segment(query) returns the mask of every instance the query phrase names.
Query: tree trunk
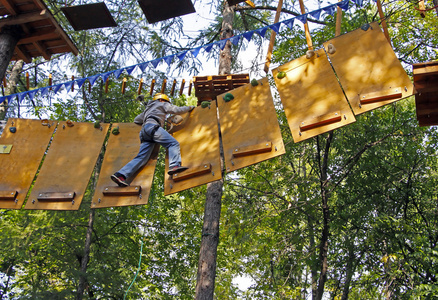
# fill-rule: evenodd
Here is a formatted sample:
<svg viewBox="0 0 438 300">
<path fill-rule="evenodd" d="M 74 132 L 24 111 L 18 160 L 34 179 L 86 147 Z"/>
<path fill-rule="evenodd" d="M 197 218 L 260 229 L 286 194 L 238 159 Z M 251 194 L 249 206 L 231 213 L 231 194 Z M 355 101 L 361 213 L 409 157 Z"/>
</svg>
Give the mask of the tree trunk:
<svg viewBox="0 0 438 300">
<path fill-rule="evenodd" d="M 214 292 L 216 272 L 217 248 L 219 241 L 219 227 L 221 207 L 221 201 L 223 185 L 223 179 L 208 184 L 207 189 L 201 245 L 198 266 L 197 280 L 195 300 L 212 300 L 214 297 Z M 223 21 L 222 26 L 221 39 L 232 37 L 232 27 L 234 16 L 234 9 L 228 5 L 227 1 L 224 1 Z M 229 40 L 220 54 L 219 63 L 219 75 L 227 74 L 231 74 L 231 43 Z M 221 167 L 223 173 L 223 152 L 221 148 Z"/>
<path fill-rule="evenodd" d="M 348 300 L 348 296 L 349 294 L 351 281 L 355 271 L 355 266 L 354 259 L 355 261 L 354 245 L 350 245 L 348 259 L 346 267 L 346 277 L 343 289 L 341 300 Z"/>
<path fill-rule="evenodd" d="M 80 273 L 79 281 L 76 299 L 78 300 L 82 300 L 84 291 L 86 287 L 87 281 L 86 270 L 87 272 L 87 266 L 89 261 L 89 257 L 91 245 L 92 236 L 93 228 L 94 221 L 95 211 L 94 209 L 91 209 L 89 214 L 89 218 L 88 225 L 86 233 L 86 238 L 84 248 L 84 254 L 81 260 Z"/>
<path fill-rule="evenodd" d="M 14 51 L 15 47 L 21 36 L 22 29 L 17 24 L 13 26 L 5 26 L 1 28 L 0 37 L 0 80 L 4 79 L 8 65 L 12 58 Z"/>
<path fill-rule="evenodd" d="M 11 71 L 11 73 L 7 82 L 7 85 L 5 93 L 7 95 L 14 94 L 16 91 L 16 87 L 20 77 L 20 75 L 24 65 L 24 61 L 23 60 L 20 60 L 16 61 Z M 1 120 L 5 119 L 7 113 L 7 109 L 8 101 L 6 100 L 1 104 L 0 109 L 0 118 Z"/>
<path fill-rule="evenodd" d="M 322 200 L 323 223 L 323 227 L 319 251 L 319 257 L 321 268 L 316 296 L 316 300 L 321 300 L 323 296 L 324 292 L 325 283 L 327 279 L 328 263 L 328 249 L 329 229 L 330 217 L 328 201 L 329 198 L 328 179 L 327 173 L 328 169 L 328 161 L 329 151 L 333 137 L 333 131 L 331 131 L 328 136 L 326 141 L 325 148 L 322 159 L 322 165 L 320 167 L 321 196 Z M 319 139 L 317 136 L 318 146 L 317 152 L 319 157 L 320 154 Z M 319 161 L 321 162 L 320 156 Z"/>
</svg>

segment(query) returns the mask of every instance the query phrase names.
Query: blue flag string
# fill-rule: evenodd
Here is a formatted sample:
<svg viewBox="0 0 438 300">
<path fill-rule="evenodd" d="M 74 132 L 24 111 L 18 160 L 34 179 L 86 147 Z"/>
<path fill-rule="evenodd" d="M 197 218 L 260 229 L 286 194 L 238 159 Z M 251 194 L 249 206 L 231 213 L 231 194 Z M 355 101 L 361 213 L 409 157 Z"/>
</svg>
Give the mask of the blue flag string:
<svg viewBox="0 0 438 300">
<path fill-rule="evenodd" d="M 146 67 L 150 65 L 154 68 L 156 68 L 162 60 L 170 66 L 175 56 L 181 61 L 190 53 L 195 59 L 202 48 L 207 54 L 212 50 L 214 46 L 218 46 L 222 50 L 225 46 L 227 41 L 230 40 L 235 46 L 243 38 L 250 42 L 255 32 L 264 39 L 268 28 L 278 33 L 281 27 L 285 25 L 288 29 L 293 30 L 294 19 L 298 20 L 305 24 L 309 15 L 315 19 L 319 20 L 322 12 L 332 15 L 335 13 L 337 6 L 344 10 L 348 10 L 350 6 L 350 0 L 344 0 L 335 4 L 329 5 L 314 11 L 310 12 L 282 21 L 260 28 L 250 31 L 225 39 L 221 40 L 199 47 L 149 61 L 130 66 L 100 74 L 89 76 L 90 77 L 76 79 L 72 81 L 19 93 L 0 97 L 0 104 L 7 100 L 8 101 L 18 98 L 20 102 L 28 95 L 31 101 L 39 91 L 43 97 L 51 90 L 56 94 L 63 86 L 68 92 L 75 83 L 80 88 L 87 79 L 92 87 L 99 77 L 104 81 L 106 81 L 113 74 L 117 80 L 125 71 L 129 76 L 137 66 L 142 72 L 145 72 Z M 351 0 L 360 7 L 363 5 L 363 0 Z"/>
</svg>

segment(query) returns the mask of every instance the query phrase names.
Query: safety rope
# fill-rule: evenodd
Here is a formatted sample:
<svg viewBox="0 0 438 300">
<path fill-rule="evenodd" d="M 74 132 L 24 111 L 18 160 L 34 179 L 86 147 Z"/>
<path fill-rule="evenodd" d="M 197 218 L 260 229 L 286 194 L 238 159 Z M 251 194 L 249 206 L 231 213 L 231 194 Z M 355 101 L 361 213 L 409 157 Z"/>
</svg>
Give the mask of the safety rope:
<svg viewBox="0 0 438 300">
<path fill-rule="evenodd" d="M 135 275 L 131 283 L 126 291 L 124 295 L 123 300 L 125 300 L 128 293 L 135 281 L 141 269 L 141 261 L 142 257 L 144 240 L 146 235 L 146 230 L 144 230 L 143 235 L 141 242 L 140 252 L 139 259 L 138 267 Z M 150 198 L 150 201 L 151 199 L 150 204 L 148 204 L 148 208 L 146 212 L 146 218 L 148 217 L 151 207 L 153 203 L 154 196 L 153 189 L 151 189 L 149 200 Z"/>
</svg>

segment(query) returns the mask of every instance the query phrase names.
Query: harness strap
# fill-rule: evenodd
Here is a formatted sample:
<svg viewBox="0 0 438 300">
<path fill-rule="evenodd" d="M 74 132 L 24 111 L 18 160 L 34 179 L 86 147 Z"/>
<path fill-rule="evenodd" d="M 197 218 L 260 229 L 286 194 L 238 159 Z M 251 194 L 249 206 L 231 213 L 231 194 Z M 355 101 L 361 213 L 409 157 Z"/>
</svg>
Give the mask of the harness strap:
<svg viewBox="0 0 438 300">
<path fill-rule="evenodd" d="M 156 142 L 153 139 L 154 134 L 155 134 L 158 129 L 159 127 L 160 129 L 160 125 L 155 125 L 152 130 L 150 134 L 151 138 L 150 140 L 145 140 L 145 142 Z"/>
</svg>

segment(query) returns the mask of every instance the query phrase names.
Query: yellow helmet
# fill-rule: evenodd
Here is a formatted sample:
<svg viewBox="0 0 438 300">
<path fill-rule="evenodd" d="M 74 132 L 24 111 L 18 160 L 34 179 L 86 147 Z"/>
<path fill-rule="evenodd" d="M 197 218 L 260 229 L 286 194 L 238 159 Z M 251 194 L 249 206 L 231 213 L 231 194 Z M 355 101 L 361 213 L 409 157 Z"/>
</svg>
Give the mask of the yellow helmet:
<svg viewBox="0 0 438 300">
<path fill-rule="evenodd" d="M 154 95 L 153 100 L 159 100 L 161 99 L 165 101 L 170 102 L 169 97 L 165 94 L 162 93 L 158 93 Z"/>
</svg>

